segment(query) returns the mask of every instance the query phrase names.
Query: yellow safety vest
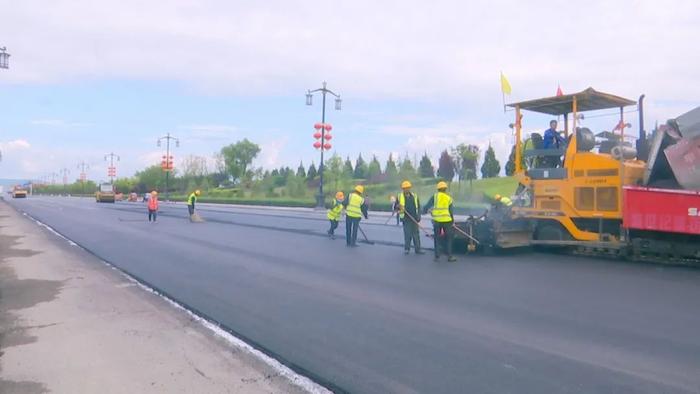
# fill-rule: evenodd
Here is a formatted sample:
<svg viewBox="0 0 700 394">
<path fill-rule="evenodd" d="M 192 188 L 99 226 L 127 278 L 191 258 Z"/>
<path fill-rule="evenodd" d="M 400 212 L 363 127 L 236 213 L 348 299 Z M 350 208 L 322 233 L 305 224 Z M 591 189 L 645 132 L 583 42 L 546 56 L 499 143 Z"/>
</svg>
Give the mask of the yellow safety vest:
<svg viewBox="0 0 700 394">
<path fill-rule="evenodd" d="M 330 220 L 338 221 L 341 216 L 343 205 L 336 200 L 334 200 L 334 206 L 330 209 L 328 210 L 327 214 L 327 218 Z"/>
<path fill-rule="evenodd" d="M 405 196 L 404 192 L 399 195 L 399 202 L 400 208 L 399 215 L 402 220 L 405 216 L 404 212 L 406 204 Z M 414 201 L 414 205 L 416 208 L 417 213 L 418 211 L 418 198 L 416 194 L 412 193 L 412 194 Z"/>
<path fill-rule="evenodd" d="M 188 198 L 188 205 L 194 205 L 195 202 L 196 204 L 197 197 L 195 193 L 194 192 L 190 194 Z"/>
<path fill-rule="evenodd" d="M 508 206 L 512 206 L 513 203 L 511 199 L 507 197 L 501 197 L 501 199 L 500 201 L 503 205 Z"/>
<path fill-rule="evenodd" d="M 349 201 L 346 208 L 346 216 L 353 218 L 361 218 L 362 214 L 361 205 L 364 204 L 364 198 L 356 193 L 351 193 L 349 197 Z"/>
<path fill-rule="evenodd" d="M 432 212 L 432 219 L 434 222 L 443 223 L 451 222 L 452 220 L 449 210 L 450 205 L 452 205 L 453 201 L 452 197 L 446 193 L 442 192 L 439 192 L 434 195 L 434 202 Z"/>
</svg>

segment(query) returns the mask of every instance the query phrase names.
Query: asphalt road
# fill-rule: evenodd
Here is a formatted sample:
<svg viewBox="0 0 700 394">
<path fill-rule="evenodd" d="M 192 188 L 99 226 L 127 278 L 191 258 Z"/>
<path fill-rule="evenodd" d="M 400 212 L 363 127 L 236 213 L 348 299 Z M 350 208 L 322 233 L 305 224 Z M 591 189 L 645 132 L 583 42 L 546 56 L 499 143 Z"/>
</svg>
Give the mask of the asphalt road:
<svg viewBox="0 0 700 394">
<path fill-rule="evenodd" d="M 188 223 L 185 205 L 164 206 L 157 224 L 148 224 L 143 203 L 97 204 L 89 199 L 36 197 L 8 201 L 92 252 L 221 324 L 289 365 L 336 390 L 360 393 L 511 393 L 655 393 L 700 392 L 700 270 L 634 264 L 585 258 L 539 254 L 460 258 L 457 263 L 433 262 L 430 256 L 403 255 L 400 247 L 389 245 L 402 239 L 400 228 L 384 224 L 386 215 L 363 225 L 368 237 L 382 242 L 349 250 L 341 237 L 333 242 L 323 236 L 327 226 L 323 212 L 235 207 L 201 207 L 206 223 Z"/>
</svg>

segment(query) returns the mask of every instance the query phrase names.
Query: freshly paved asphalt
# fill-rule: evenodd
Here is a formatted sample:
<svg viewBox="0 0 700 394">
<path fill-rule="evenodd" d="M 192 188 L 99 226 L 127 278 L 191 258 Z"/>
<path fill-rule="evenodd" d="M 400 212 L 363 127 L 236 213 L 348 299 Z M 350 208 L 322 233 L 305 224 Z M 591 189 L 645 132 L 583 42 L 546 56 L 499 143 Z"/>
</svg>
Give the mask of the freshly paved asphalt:
<svg viewBox="0 0 700 394">
<path fill-rule="evenodd" d="M 164 205 L 157 224 L 148 224 L 143 203 L 97 204 L 89 199 L 36 197 L 9 202 L 92 252 L 223 325 L 288 364 L 336 390 L 363 393 L 510 393 L 655 393 L 700 392 L 700 270 L 541 254 L 461 257 L 457 263 L 435 262 L 428 256 L 403 256 L 401 248 L 380 243 L 348 250 L 342 238 L 332 241 L 323 237 L 327 225 L 322 212 L 234 207 L 202 207 L 200 212 L 207 223 L 189 224 L 184 205 Z M 400 228 L 384 224 L 386 215 L 363 225 L 368 237 L 385 242 L 401 242 Z"/>
</svg>

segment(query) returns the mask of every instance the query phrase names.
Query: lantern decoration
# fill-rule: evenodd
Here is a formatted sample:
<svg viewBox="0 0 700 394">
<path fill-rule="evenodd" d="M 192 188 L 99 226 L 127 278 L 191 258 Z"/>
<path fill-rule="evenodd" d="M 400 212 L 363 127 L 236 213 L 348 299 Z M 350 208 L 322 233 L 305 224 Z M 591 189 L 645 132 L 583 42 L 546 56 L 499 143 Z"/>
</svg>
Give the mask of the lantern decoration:
<svg viewBox="0 0 700 394">
<path fill-rule="evenodd" d="M 313 137 L 316 139 L 320 139 L 322 136 L 323 135 L 319 132 L 317 132 L 313 134 Z"/>
<path fill-rule="evenodd" d="M 111 177 L 115 177 L 116 175 L 116 167 L 112 166 L 109 166 L 108 169 L 108 176 Z"/>
<path fill-rule="evenodd" d="M 166 172 L 172 171 L 174 167 L 173 162 L 173 157 L 172 155 L 168 156 L 164 155 L 162 157 L 161 166 L 162 170 Z"/>
<path fill-rule="evenodd" d="M 316 123 L 314 126 L 315 129 L 318 130 L 322 128 L 323 126 L 323 124 L 321 123 Z"/>
<path fill-rule="evenodd" d="M 329 132 L 332 130 L 332 125 L 330 124 L 324 124 L 325 129 L 328 133 Z"/>
<path fill-rule="evenodd" d="M 328 133 L 327 132 L 324 136 L 324 140 L 330 140 L 332 139 L 332 135 Z"/>
<path fill-rule="evenodd" d="M 325 143 L 323 147 L 324 147 L 325 150 L 330 150 L 332 146 L 330 143 Z"/>
<path fill-rule="evenodd" d="M 322 144 L 320 143 L 322 142 L 317 141 L 315 143 L 314 141 L 313 147 L 317 149 L 320 149 Z"/>
</svg>

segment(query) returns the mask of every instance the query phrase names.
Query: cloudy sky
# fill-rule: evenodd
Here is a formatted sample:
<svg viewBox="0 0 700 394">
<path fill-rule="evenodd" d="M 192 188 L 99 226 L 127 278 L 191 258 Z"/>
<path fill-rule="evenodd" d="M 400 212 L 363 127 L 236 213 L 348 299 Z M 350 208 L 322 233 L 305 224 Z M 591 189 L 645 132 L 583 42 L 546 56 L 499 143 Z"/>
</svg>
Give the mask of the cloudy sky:
<svg viewBox="0 0 700 394">
<path fill-rule="evenodd" d="M 635 99 L 642 93 L 647 95 L 646 122 L 652 124 L 692 109 L 700 104 L 699 1 L 684 1 L 444 1 L 184 1 L 1 0 L 0 44 L 11 54 L 9 70 L 0 70 L 0 178 L 40 177 L 64 167 L 77 177 L 77 163 L 90 162 L 89 178 L 106 179 L 105 154 L 113 151 L 121 156 L 117 172 L 123 176 L 158 161 L 161 154 L 155 140 L 169 131 L 182 141 L 174 153 L 177 160 L 189 155 L 210 155 L 224 145 L 246 137 L 261 145 L 262 151 L 255 164 L 264 167 L 318 163 L 318 152 L 313 149 L 313 124 L 320 119 L 320 99 L 316 98 L 312 107 L 304 106 L 304 91 L 319 87 L 324 79 L 343 99 L 343 111 L 328 110 L 328 121 L 334 125 L 333 149 L 342 156 L 377 155 L 383 162 L 391 151 L 412 158 L 426 151 L 435 159 L 441 150 L 461 142 L 494 146 L 503 161 L 513 139 L 507 126 L 514 115 L 503 111 L 498 72 L 503 71 L 514 89 L 507 102 L 553 95 L 560 84 L 566 94 L 590 87 Z M 525 124 L 530 130 L 545 129 L 549 119 L 527 114 Z M 584 121 L 595 130 L 616 124 L 610 116 Z M 636 113 L 627 116 L 636 129 Z"/>
</svg>

